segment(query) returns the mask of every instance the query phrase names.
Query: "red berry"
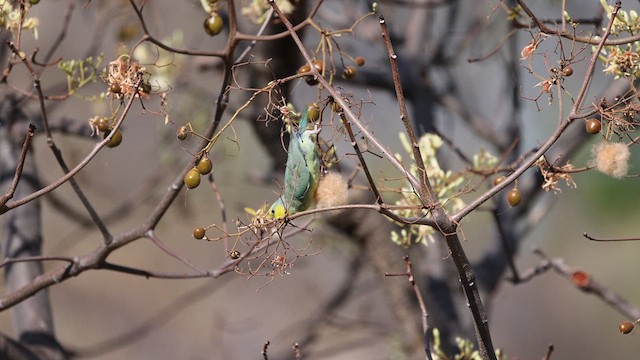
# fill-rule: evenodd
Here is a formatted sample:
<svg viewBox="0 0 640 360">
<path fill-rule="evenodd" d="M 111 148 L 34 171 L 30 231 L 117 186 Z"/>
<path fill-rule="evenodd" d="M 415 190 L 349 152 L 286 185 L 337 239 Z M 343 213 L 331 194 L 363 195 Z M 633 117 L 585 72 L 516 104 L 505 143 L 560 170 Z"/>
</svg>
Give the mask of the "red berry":
<svg viewBox="0 0 640 360">
<path fill-rule="evenodd" d="M 584 271 L 580 270 L 577 270 L 573 272 L 571 276 L 572 280 L 577 287 L 581 288 L 585 288 L 589 285 L 590 279 L 590 278 L 589 274 Z"/>
<path fill-rule="evenodd" d="M 619 330 L 622 334 L 626 334 L 630 333 L 633 329 L 634 328 L 634 324 L 628 321 L 624 321 L 619 324 Z"/>
</svg>

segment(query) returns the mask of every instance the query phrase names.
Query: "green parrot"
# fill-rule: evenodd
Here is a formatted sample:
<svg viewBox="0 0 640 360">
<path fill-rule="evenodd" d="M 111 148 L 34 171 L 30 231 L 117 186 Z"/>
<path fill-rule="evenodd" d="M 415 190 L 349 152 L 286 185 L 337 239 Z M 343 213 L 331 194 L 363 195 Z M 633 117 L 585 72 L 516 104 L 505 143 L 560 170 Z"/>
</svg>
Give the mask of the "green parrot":
<svg viewBox="0 0 640 360">
<path fill-rule="evenodd" d="M 286 165 L 284 183 L 285 181 L 284 192 L 271 206 L 268 213 L 270 217 L 277 219 L 308 209 L 312 204 L 319 180 L 320 170 L 320 165 L 317 148 L 314 137 L 320 130 L 318 129 L 308 130 L 308 110 L 305 108 L 300 121 L 296 132 L 292 132 L 288 148 L 288 156 Z"/>
</svg>

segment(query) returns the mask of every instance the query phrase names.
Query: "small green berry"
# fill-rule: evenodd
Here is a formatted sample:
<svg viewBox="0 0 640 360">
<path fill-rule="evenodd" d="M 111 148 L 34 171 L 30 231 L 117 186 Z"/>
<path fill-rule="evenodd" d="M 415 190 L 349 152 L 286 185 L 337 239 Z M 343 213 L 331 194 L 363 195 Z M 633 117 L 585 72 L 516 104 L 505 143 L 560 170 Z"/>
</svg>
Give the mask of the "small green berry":
<svg viewBox="0 0 640 360">
<path fill-rule="evenodd" d="M 209 158 L 205 157 L 203 157 L 198 163 L 196 167 L 198 172 L 203 175 L 209 174 L 211 172 L 212 168 L 212 162 Z"/>
<path fill-rule="evenodd" d="M 210 17 L 207 18 L 204 23 L 204 28 L 207 33 L 211 36 L 215 36 L 219 34 L 222 30 L 224 22 L 221 16 L 215 12 L 213 12 Z"/>
<path fill-rule="evenodd" d="M 112 148 L 116 147 L 120 145 L 123 139 L 122 133 L 118 128 L 115 133 L 111 139 L 106 145 L 107 147 Z M 104 133 L 104 138 L 108 137 L 111 131 L 109 129 L 108 131 Z"/>
<path fill-rule="evenodd" d="M 196 188 L 200 183 L 201 176 L 197 169 L 197 168 L 194 167 L 185 174 L 184 181 L 185 185 L 190 189 Z"/>
</svg>

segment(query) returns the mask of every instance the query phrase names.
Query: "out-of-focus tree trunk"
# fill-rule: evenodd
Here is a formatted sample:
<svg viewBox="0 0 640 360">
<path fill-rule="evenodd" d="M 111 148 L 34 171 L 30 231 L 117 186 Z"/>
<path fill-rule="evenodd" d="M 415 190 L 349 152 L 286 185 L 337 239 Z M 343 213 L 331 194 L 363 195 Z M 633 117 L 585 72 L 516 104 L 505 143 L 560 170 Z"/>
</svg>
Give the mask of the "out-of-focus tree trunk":
<svg viewBox="0 0 640 360">
<path fill-rule="evenodd" d="M 48 290 L 44 289 L 11 309 L 16 338 L 21 345 L 30 350 L 37 358 L 48 359 L 65 359 L 66 355 L 54 337 L 54 329 Z M 2 250 L 5 258 L 20 258 L 40 256 L 42 244 L 42 222 L 40 200 L 34 200 L 3 215 Z M 28 118 L 20 109 L 18 101 L 11 95 L 3 94 L 0 111 L 0 177 L 3 191 L 6 191 L 11 183 L 17 166 L 28 125 Z M 43 272 L 42 263 L 37 261 L 11 263 L 5 267 L 5 293 L 12 292 L 29 283 Z M 25 161 L 22 177 L 14 195 L 15 199 L 21 198 L 39 189 L 40 184 L 33 156 L 33 149 L 30 149 Z M 24 358 L 15 352 L 10 358 Z"/>
</svg>

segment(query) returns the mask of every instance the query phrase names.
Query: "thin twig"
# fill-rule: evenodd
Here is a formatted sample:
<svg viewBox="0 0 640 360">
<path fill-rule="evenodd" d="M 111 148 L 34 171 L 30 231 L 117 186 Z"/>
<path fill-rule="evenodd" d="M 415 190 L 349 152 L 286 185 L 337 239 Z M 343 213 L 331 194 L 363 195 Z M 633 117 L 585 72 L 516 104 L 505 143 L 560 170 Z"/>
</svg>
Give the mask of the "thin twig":
<svg viewBox="0 0 640 360">
<path fill-rule="evenodd" d="M 234 60 L 234 64 L 238 64 L 244 61 L 246 57 L 256 45 L 258 40 L 254 38 L 250 43 L 240 55 Z M 273 15 L 273 10 L 274 9 L 270 8 L 266 15 L 264 20 L 256 34 L 256 36 L 260 36 L 263 34 L 271 20 Z"/>
<path fill-rule="evenodd" d="M 593 276 L 582 270 L 574 269 L 567 265 L 563 259 L 559 258 L 549 258 L 541 249 L 535 249 L 534 253 L 544 260 L 548 261 L 552 269 L 566 278 L 577 288 L 583 292 L 593 294 L 614 309 L 626 317 L 636 319 L 640 318 L 640 309 L 631 303 L 610 288 L 599 282 Z"/>
<path fill-rule="evenodd" d="M 585 74 L 585 78 L 579 91 L 577 96 L 575 97 L 574 104 L 568 118 L 571 120 L 576 119 L 575 117 L 579 112 L 582 103 L 587 92 L 594 73 L 596 64 L 601 51 L 604 46 L 607 39 L 611 33 L 612 27 L 615 19 L 621 7 L 621 2 L 618 0 L 616 2 L 606 29 L 593 54 L 589 62 L 588 68 Z"/>
<path fill-rule="evenodd" d="M 222 221 L 222 228 L 224 233 L 228 233 L 227 224 L 227 217 L 224 199 L 223 198 L 213 177 L 213 171 L 209 175 L 209 182 L 214 193 L 218 204 L 220 208 L 221 217 Z M 225 237 L 224 245 L 225 253 L 229 253 L 228 244 L 227 238 Z"/>
<path fill-rule="evenodd" d="M 151 35 L 142 14 L 142 9 L 137 6 L 134 0 L 129 0 L 139 20 L 143 30 L 144 35 L 133 48 L 134 50 L 137 45 L 147 41 L 152 43 L 164 50 L 174 53 L 194 56 L 215 57 L 224 58 L 228 56 L 228 48 L 220 51 L 199 51 L 176 48 L 165 44 Z M 233 4 L 230 4 L 229 8 L 233 10 Z M 233 19 L 233 16 L 229 17 Z"/>
<path fill-rule="evenodd" d="M 266 340 L 263 346 L 262 355 L 264 360 L 268 360 L 268 358 L 267 351 L 270 344 L 270 341 Z"/>
<path fill-rule="evenodd" d="M 507 240 L 507 235 L 499 215 L 497 211 L 492 211 L 492 212 L 498 232 L 498 236 L 501 242 L 504 251 L 504 255 L 507 259 L 507 263 L 512 273 L 512 281 L 517 283 L 521 280 L 514 260 L 514 254 Z"/>
<path fill-rule="evenodd" d="M 350 139 L 351 145 L 354 149 L 358 158 L 361 167 L 366 177 L 377 204 L 382 205 L 384 202 L 381 195 L 369 170 L 366 162 L 360 149 L 350 124 L 344 115 L 344 112 L 340 112 L 339 115 Z"/>
<path fill-rule="evenodd" d="M 601 242 L 612 242 L 631 241 L 639 241 L 640 237 L 636 237 L 616 238 L 600 238 L 592 236 L 585 232 L 583 235 L 586 238 L 592 241 Z"/>
<path fill-rule="evenodd" d="M 32 124 L 30 124 L 24 140 L 22 148 L 15 171 L 13 180 L 9 188 L 0 198 L 0 215 L 10 209 L 5 208 L 5 204 L 12 199 L 15 193 L 17 187 L 22 175 L 25 160 L 29 150 L 30 144 L 35 132 L 36 127 Z"/>
<path fill-rule="evenodd" d="M 554 350 L 554 346 L 553 344 L 549 344 L 547 351 L 543 359 L 541 360 L 550 360 L 551 358 L 551 356 Z"/>
<path fill-rule="evenodd" d="M 545 25 L 543 21 L 536 17 L 523 0 L 517 0 L 518 3 L 533 22 L 535 27 L 537 27 L 543 33 L 551 35 L 555 35 L 580 43 L 594 45 L 598 45 L 602 43 L 605 46 L 625 45 L 640 41 L 640 35 L 634 35 L 622 38 L 617 38 L 612 40 L 604 41 L 597 39 L 592 36 L 578 36 L 572 32 L 568 32 L 553 29 Z M 615 7 L 609 22 L 614 20 L 617 14 Z M 518 25 L 521 27 L 530 28 L 528 25 Z M 620 1 L 616 1 L 616 5 L 621 5 Z"/>
<path fill-rule="evenodd" d="M 425 166 L 419 145 L 409 118 L 405 102 L 404 92 L 401 85 L 397 59 L 397 55 L 394 51 L 389 35 L 387 25 L 384 17 L 380 14 L 379 21 L 382 33 L 382 37 L 386 47 L 392 71 L 392 76 L 400 113 L 400 117 L 410 141 L 414 158 L 414 163 L 420 175 L 420 187 L 416 189 L 423 206 L 427 207 L 431 204 L 436 202 L 437 198 L 434 194 Z"/>
<path fill-rule="evenodd" d="M 28 256 L 30 257 L 8 258 L 4 258 L 0 264 L 0 268 L 4 267 L 9 264 L 25 262 L 33 262 L 54 261 L 59 261 L 66 262 L 70 264 L 74 264 L 75 260 L 70 257 L 56 256 Z"/>
<path fill-rule="evenodd" d="M 410 283 L 414 292 L 420 308 L 422 316 L 421 319 L 423 331 L 424 347 L 427 359 L 431 360 L 432 358 L 430 347 L 429 331 L 428 318 L 429 317 L 423 297 L 417 284 L 416 283 L 414 275 L 412 268 L 412 264 L 410 260 L 408 254 L 403 257 L 406 267 L 406 272 L 399 274 L 393 274 L 385 273 L 385 276 L 407 276 L 408 280 Z"/>
<path fill-rule="evenodd" d="M 489 58 L 499 51 L 508 40 L 517 32 L 517 28 L 512 28 L 509 32 L 496 46 L 496 47 L 491 50 L 487 53 L 478 57 L 474 58 L 469 58 L 467 61 L 470 63 L 483 61 Z"/>
<path fill-rule="evenodd" d="M 294 351 L 295 359 L 298 360 L 302 359 L 302 352 L 298 343 L 296 342 L 295 342 L 292 347 L 293 351 Z"/>
<path fill-rule="evenodd" d="M 547 272 L 551 267 L 551 263 L 547 260 L 543 260 L 537 265 L 527 270 L 521 272 L 519 277 L 518 282 L 513 281 L 513 279 L 507 279 L 517 284 L 522 284 L 531 280 L 538 276 Z"/>
<path fill-rule="evenodd" d="M 184 257 L 180 255 L 166 245 L 158 238 L 153 230 L 151 230 L 147 233 L 147 237 L 157 246 L 164 252 L 168 255 L 178 260 L 193 270 L 206 275 L 206 271 L 201 269 L 190 261 Z"/>
<path fill-rule="evenodd" d="M 55 182 L 37 191 L 18 200 L 6 203 L 0 210 L 0 215 L 10 210 L 25 204 L 37 198 L 54 190 L 69 180 L 84 168 L 111 139 L 122 124 L 132 105 L 137 96 L 131 96 L 118 120 L 116 122 L 113 129 L 104 140 L 96 144 L 92 150 L 79 164 Z M 140 78 L 134 87 L 134 94 L 137 94 L 139 86 L 142 82 L 142 78 Z"/>
<path fill-rule="evenodd" d="M 62 28 L 58 36 L 54 41 L 51 47 L 45 56 L 43 62 L 45 64 L 49 62 L 56 51 L 62 43 L 68 32 L 68 29 L 71 22 L 71 17 L 73 13 L 75 6 L 75 0 L 69 0 L 69 3 L 65 12 Z"/>
</svg>

